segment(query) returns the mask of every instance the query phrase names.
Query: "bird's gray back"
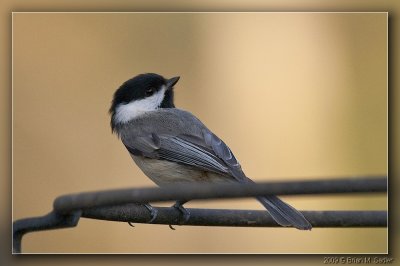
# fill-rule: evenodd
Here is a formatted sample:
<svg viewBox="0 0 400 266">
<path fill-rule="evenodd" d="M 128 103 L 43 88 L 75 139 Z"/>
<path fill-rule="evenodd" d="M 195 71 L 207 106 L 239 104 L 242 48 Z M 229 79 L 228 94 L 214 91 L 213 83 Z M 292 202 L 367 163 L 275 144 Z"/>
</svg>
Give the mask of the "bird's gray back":
<svg viewBox="0 0 400 266">
<path fill-rule="evenodd" d="M 119 134 L 122 140 L 128 141 L 131 137 L 145 136 L 155 132 L 160 135 L 166 134 L 171 136 L 184 135 L 193 135 L 201 137 L 204 131 L 209 131 L 204 124 L 191 113 L 177 108 L 162 108 L 157 110 L 149 112 L 137 117 L 119 128 Z"/>
</svg>

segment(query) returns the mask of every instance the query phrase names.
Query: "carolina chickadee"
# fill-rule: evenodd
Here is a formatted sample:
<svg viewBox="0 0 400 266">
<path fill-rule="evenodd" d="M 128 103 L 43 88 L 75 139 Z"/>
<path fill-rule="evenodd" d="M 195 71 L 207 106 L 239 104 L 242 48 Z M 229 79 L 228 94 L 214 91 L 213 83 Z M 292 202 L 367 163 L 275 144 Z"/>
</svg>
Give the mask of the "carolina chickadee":
<svg viewBox="0 0 400 266">
<path fill-rule="evenodd" d="M 207 128 L 199 119 L 189 112 L 176 108 L 174 104 L 174 86 L 178 81 L 180 77 L 174 77 L 170 79 L 166 79 L 160 75 L 152 73 L 139 75 L 123 83 L 115 92 L 110 110 L 112 131 L 118 135 L 127 149 L 130 155 L 141 170 L 155 183 L 160 186 L 164 186 L 177 183 L 192 182 L 227 182 L 231 181 L 243 183 L 252 182 L 243 172 L 239 163 L 227 145 Z M 283 226 L 292 226 L 302 230 L 311 230 L 312 226 L 301 213 L 275 196 L 265 196 L 256 198 L 266 208 L 277 223 Z M 173 206 L 180 210 L 185 216 L 189 214 L 182 206 L 185 202 L 179 201 Z"/>
</svg>

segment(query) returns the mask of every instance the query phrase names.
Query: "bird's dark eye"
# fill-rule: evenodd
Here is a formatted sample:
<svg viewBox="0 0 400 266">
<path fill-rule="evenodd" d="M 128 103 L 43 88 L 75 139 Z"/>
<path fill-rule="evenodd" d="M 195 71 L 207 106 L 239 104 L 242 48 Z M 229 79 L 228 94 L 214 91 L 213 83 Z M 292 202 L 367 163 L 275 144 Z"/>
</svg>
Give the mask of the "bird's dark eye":
<svg viewBox="0 0 400 266">
<path fill-rule="evenodd" d="M 153 88 L 148 88 L 145 93 L 147 95 L 145 96 L 150 96 L 154 93 L 155 89 Z"/>
</svg>

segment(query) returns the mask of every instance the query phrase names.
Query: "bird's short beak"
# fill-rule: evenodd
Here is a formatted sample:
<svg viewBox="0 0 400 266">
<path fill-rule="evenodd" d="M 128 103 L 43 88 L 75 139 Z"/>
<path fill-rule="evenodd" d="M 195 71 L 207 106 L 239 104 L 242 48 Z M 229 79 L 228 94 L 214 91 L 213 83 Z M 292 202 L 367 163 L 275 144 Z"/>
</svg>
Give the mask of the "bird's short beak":
<svg viewBox="0 0 400 266">
<path fill-rule="evenodd" d="M 167 90 L 172 89 L 175 84 L 177 83 L 180 78 L 181 77 L 177 76 L 167 80 Z"/>
</svg>

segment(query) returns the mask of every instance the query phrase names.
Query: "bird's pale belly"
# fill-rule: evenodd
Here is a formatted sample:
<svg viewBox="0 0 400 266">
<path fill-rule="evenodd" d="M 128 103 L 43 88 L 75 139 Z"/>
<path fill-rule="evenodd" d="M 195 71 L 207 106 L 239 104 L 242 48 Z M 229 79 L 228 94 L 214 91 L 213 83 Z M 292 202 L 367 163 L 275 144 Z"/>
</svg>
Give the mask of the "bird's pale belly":
<svg viewBox="0 0 400 266">
<path fill-rule="evenodd" d="M 141 156 L 137 156 L 131 155 L 131 156 L 140 169 L 155 183 L 160 186 L 164 186 L 178 183 L 197 182 L 209 182 L 213 183 L 218 182 L 231 182 L 235 180 L 231 177 L 222 175 L 212 172 L 201 170 L 191 166 L 187 166 L 164 160 L 153 159 L 147 158 Z"/>
</svg>

